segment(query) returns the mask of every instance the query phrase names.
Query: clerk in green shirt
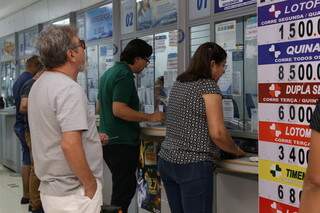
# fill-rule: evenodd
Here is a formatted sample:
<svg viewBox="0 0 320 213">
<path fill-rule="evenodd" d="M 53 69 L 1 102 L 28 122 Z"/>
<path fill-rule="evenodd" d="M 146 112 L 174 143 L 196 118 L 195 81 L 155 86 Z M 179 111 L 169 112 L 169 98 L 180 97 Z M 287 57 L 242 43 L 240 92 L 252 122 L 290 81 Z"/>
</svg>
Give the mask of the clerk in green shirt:
<svg viewBox="0 0 320 213">
<path fill-rule="evenodd" d="M 149 64 L 149 59 L 152 53 L 152 47 L 144 41 L 140 39 L 135 39 L 130 41 L 121 54 L 120 62 L 116 62 L 114 66 L 107 70 L 102 76 L 100 80 L 98 99 L 100 108 L 100 132 L 108 135 L 109 141 L 107 145 L 103 147 L 104 159 L 112 174 L 112 179 L 113 185 L 112 192 L 111 205 L 122 207 L 123 212 L 126 213 L 130 203 L 135 193 L 136 187 L 136 178 L 135 174 L 137 167 L 139 156 L 139 137 L 140 131 L 139 122 L 145 121 L 152 122 L 164 121 L 164 114 L 159 112 L 148 114 L 139 111 L 139 99 L 135 85 L 135 78 L 134 74 L 138 74 L 143 71 L 145 67 Z"/>
</svg>

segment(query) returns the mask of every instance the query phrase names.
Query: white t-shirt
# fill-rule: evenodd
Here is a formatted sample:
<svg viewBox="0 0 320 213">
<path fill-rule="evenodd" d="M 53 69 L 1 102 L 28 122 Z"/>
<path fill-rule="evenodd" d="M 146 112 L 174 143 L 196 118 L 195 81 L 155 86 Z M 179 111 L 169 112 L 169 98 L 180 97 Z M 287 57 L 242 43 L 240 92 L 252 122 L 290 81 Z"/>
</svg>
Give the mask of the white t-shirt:
<svg viewBox="0 0 320 213">
<path fill-rule="evenodd" d="M 41 76 L 33 85 L 30 92 L 28 102 L 28 116 L 31 135 L 32 147 L 32 152 L 36 175 L 41 180 L 40 191 L 45 194 L 56 196 L 62 196 L 71 194 L 80 186 L 80 182 L 71 169 L 65 157 L 61 147 L 62 132 L 82 130 L 82 143 L 88 163 L 95 177 L 102 180 L 103 170 L 103 163 L 102 148 L 96 126 L 95 113 L 88 110 L 88 102 L 85 93 L 79 84 L 66 75 L 58 72 L 46 71 Z"/>
</svg>

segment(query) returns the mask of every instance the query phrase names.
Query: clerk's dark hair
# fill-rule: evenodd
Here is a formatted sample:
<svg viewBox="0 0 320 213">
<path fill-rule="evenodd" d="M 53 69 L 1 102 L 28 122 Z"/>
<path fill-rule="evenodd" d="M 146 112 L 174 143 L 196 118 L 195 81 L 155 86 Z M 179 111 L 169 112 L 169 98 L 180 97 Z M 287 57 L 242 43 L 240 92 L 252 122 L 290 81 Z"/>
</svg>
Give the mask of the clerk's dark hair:
<svg viewBox="0 0 320 213">
<path fill-rule="evenodd" d="M 194 54 L 188 67 L 186 71 L 177 77 L 177 81 L 184 82 L 189 82 L 196 81 L 200 79 L 211 79 L 212 77 L 211 66 L 211 61 L 213 61 L 218 64 L 222 63 L 227 58 L 227 54 L 225 50 L 221 47 L 215 43 L 211 42 L 206 42 L 199 47 Z"/>
<path fill-rule="evenodd" d="M 120 61 L 125 62 L 132 65 L 133 63 L 134 65 L 134 60 L 136 57 L 145 58 L 149 58 L 152 54 L 152 48 L 146 41 L 139 39 L 133 39 L 128 43 L 122 52 L 120 56 Z"/>
</svg>

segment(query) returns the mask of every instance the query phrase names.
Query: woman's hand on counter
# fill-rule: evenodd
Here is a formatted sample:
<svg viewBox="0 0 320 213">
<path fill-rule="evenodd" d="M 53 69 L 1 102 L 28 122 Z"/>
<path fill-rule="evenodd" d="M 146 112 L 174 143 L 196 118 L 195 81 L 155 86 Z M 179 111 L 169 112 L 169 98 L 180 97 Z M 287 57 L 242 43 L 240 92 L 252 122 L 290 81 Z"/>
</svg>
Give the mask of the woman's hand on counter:
<svg viewBox="0 0 320 213">
<path fill-rule="evenodd" d="M 101 143 L 104 145 L 106 145 L 108 143 L 108 139 L 109 139 L 108 135 L 104 133 L 99 133 Z"/>
<path fill-rule="evenodd" d="M 242 157 L 246 156 L 246 152 L 244 152 L 238 145 L 237 147 L 237 151 L 236 156 L 238 157 Z"/>
</svg>

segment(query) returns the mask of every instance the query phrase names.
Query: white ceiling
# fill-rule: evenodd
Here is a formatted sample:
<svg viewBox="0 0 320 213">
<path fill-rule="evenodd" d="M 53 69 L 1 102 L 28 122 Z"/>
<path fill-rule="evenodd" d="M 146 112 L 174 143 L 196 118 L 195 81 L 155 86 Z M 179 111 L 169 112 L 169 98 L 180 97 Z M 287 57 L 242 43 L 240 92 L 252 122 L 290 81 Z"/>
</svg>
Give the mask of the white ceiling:
<svg viewBox="0 0 320 213">
<path fill-rule="evenodd" d="M 9 15 L 14 13 L 40 0 L 0 0 L 0 19 L 4 18 Z"/>
</svg>

